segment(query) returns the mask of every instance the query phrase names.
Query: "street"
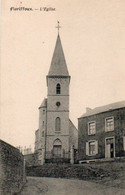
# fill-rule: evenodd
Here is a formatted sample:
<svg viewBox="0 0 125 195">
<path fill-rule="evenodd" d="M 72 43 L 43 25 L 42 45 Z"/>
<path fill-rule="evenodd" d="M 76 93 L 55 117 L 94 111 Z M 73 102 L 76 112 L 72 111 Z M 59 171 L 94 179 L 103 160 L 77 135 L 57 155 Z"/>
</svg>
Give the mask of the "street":
<svg viewBox="0 0 125 195">
<path fill-rule="evenodd" d="M 112 187 L 108 187 L 104 185 L 99 184 L 87 181 L 72 179 L 53 178 L 35 177 L 27 177 L 27 179 L 28 181 L 20 194 L 21 195 L 111 195 L 111 194 L 124 195 L 125 193 L 125 189 L 114 188 Z"/>
</svg>

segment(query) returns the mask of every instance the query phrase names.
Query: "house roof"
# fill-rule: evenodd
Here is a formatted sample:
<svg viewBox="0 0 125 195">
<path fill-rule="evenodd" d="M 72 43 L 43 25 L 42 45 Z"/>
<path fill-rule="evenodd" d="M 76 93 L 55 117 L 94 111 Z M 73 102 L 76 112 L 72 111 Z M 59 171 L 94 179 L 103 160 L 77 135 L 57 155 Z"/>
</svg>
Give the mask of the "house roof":
<svg viewBox="0 0 125 195">
<path fill-rule="evenodd" d="M 49 71 L 48 76 L 69 76 L 68 70 L 67 68 L 66 61 L 64 55 L 62 46 L 59 34 L 58 35 L 55 48 L 52 59 L 51 64 Z"/>
<path fill-rule="evenodd" d="M 42 103 L 39 108 L 46 107 L 47 105 L 47 98 L 44 98 L 43 102 Z"/>
<path fill-rule="evenodd" d="M 88 108 L 86 113 L 83 114 L 80 118 L 89 116 L 97 114 L 104 112 L 105 112 L 117 109 L 124 107 L 125 107 L 125 101 L 122 101 L 118 102 L 106 105 L 99 107 L 93 108 L 95 109 Z"/>
<path fill-rule="evenodd" d="M 74 127 L 74 128 L 78 133 L 78 130 L 71 120 L 69 119 L 70 124 Z"/>
<path fill-rule="evenodd" d="M 35 135 L 39 130 L 38 128 L 35 132 Z"/>
</svg>

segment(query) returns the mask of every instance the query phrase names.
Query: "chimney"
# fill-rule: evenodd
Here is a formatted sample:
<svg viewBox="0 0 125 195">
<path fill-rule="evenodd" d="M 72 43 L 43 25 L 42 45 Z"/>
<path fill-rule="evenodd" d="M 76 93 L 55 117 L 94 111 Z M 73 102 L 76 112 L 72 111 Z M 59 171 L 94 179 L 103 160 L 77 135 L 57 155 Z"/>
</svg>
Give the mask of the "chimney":
<svg viewBox="0 0 125 195">
<path fill-rule="evenodd" d="M 86 113 L 90 112 L 92 109 L 88 107 L 86 107 Z"/>
</svg>

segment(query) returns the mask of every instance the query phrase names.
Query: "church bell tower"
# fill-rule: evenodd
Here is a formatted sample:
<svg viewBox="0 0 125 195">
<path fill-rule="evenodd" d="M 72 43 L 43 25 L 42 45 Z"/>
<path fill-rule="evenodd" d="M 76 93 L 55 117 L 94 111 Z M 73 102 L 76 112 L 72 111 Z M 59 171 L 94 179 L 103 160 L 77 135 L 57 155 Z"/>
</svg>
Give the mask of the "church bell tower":
<svg viewBox="0 0 125 195">
<path fill-rule="evenodd" d="M 45 98 L 39 108 L 39 129 L 35 131 L 35 151 L 38 157 L 38 164 L 42 164 L 52 162 L 67 162 L 74 163 L 74 147 L 77 148 L 78 142 L 78 132 L 76 128 L 72 122 L 69 118 L 69 92 L 70 78 L 62 46 L 59 33 L 60 26 L 58 21 L 58 33 L 55 47 L 50 67 L 48 74 L 46 77 L 47 85 L 47 98 Z"/>
<path fill-rule="evenodd" d="M 49 71 L 47 77 L 47 86 L 48 90 L 47 95 L 47 120 L 46 133 L 45 158 L 48 162 L 49 160 L 50 159 L 57 159 L 61 158 L 65 159 L 69 159 L 69 152 L 70 148 L 69 141 L 69 90 L 70 78 L 67 67 L 60 38 L 59 31 L 58 33 L 55 48 L 52 59 Z M 58 25 L 58 31 L 59 29 L 59 23 Z"/>
</svg>

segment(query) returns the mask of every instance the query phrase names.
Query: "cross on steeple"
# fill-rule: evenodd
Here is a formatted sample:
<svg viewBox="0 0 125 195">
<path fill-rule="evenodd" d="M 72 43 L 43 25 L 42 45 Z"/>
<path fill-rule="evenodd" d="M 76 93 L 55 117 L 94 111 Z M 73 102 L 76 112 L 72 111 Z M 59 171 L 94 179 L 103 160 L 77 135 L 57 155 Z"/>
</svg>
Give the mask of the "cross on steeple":
<svg viewBox="0 0 125 195">
<path fill-rule="evenodd" d="M 58 30 L 58 35 L 59 33 L 59 29 L 62 27 L 59 25 L 59 21 L 56 22 L 58 23 L 56 27 Z"/>
</svg>

